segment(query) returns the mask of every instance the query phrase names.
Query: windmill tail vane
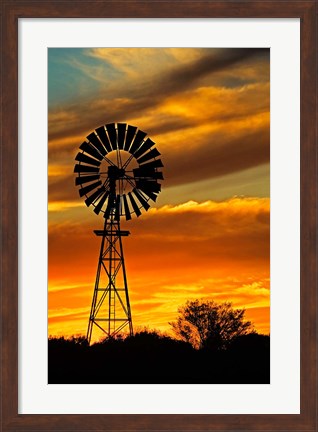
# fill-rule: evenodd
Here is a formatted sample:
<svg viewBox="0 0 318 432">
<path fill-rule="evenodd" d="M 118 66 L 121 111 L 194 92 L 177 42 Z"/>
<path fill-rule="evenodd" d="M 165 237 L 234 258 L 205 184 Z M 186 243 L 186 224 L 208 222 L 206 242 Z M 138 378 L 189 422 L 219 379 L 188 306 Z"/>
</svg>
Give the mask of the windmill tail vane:
<svg viewBox="0 0 318 432">
<path fill-rule="evenodd" d="M 159 152 L 147 134 L 136 127 L 123 123 L 111 123 L 99 127 L 88 135 L 86 140 L 80 146 L 80 151 L 76 156 L 76 163 L 74 169 L 76 176 L 75 183 L 79 188 L 79 195 L 83 197 L 87 206 L 92 206 L 96 215 L 103 214 L 104 222 L 102 230 L 94 230 L 95 235 L 101 237 L 101 243 L 87 333 L 87 339 L 90 344 L 95 327 L 107 337 L 113 337 L 120 332 L 128 329 L 128 334 L 133 336 L 133 329 L 122 238 L 130 235 L 129 231 L 121 230 L 120 223 L 122 217 L 129 221 L 134 216 L 139 217 L 143 210 L 147 211 L 150 207 L 150 201 L 155 202 L 161 190 L 161 185 L 157 180 L 163 180 L 163 174 L 159 169 L 163 167 Z"/>
</svg>

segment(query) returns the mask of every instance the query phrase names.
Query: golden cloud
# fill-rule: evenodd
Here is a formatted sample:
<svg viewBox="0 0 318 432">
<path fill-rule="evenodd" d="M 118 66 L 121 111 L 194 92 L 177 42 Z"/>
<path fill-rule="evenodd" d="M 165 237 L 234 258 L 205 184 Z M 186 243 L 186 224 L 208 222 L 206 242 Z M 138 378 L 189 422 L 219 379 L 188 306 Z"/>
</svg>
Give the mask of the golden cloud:
<svg viewBox="0 0 318 432">
<path fill-rule="evenodd" d="M 134 319 L 138 326 L 160 327 L 163 331 L 169 329 L 167 323 L 175 318 L 177 308 L 188 299 L 201 298 L 211 298 L 217 301 L 232 301 L 236 307 L 246 307 L 250 309 L 269 307 L 269 199 L 237 197 L 223 202 L 210 201 L 199 203 L 191 201 L 177 206 L 168 206 L 150 210 L 139 219 L 131 221 L 129 228 L 132 234 L 124 242 L 127 272 Z M 92 232 L 94 227 L 89 220 L 80 224 L 77 218 L 75 223 L 54 224 L 49 227 L 49 306 L 56 316 L 60 308 L 83 308 L 88 311 L 92 296 L 99 246 L 99 242 Z M 268 330 L 269 323 L 254 316 L 256 325 Z M 50 326 L 51 334 L 58 324 L 54 320 L 54 327 Z M 63 326 L 63 318 L 59 318 L 59 325 Z M 63 312 L 66 321 L 72 320 Z M 76 325 L 70 327 L 74 334 Z M 84 312 L 82 319 L 87 319 Z"/>
</svg>

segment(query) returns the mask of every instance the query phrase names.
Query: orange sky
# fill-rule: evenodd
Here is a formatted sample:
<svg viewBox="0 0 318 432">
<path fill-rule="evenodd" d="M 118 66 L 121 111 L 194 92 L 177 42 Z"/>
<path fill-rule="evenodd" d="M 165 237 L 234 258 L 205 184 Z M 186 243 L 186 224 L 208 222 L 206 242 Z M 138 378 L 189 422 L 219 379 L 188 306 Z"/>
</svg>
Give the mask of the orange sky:
<svg viewBox="0 0 318 432">
<path fill-rule="evenodd" d="M 124 239 L 125 256 L 134 329 L 146 327 L 169 331 L 168 322 L 175 319 L 178 307 L 190 299 L 202 298 L 232 302 L 234 306 L 246 308 L 246 317 L 253 321 L 258 331 L 269 334 L 269 50 L 243 49 L 49 49 L 49 330 L 49 335 L 85 334 L 94 286 L 100 239 L 93 234 L 93 229 L 102 229 L 103 219 L 86 207 L 74 184 L 73 164 L 78 148 L 88 133 L 104 123 L 123 122 L 135 125 L 149 134 L 162 154 L 164 178 L 161 193 L 154 207 L 137 219 L 122 222 L 122 228 L 131 231 L 130 237 Z"/>
</svg>

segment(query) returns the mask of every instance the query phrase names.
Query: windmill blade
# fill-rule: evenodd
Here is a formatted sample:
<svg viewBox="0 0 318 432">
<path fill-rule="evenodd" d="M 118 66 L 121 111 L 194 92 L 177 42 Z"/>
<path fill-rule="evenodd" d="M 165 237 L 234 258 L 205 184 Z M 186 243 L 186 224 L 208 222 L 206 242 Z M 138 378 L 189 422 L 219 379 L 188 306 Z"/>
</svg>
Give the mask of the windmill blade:
<svg viewBox="0 0 318 432">
<path fill-rule="evenodd" d="M 105 213 L 104 212 L 104 217 L 105 219 L 109 219 L 111 211 L 114 207 L 115 206 L 114 199 L 114 195 L 110 194 L 109 197 Z"/>
<path fill-rule="evenodd" d="M 100 126 L 100 127 L 96 129 L 96 132 L 107 151 L 104 155 L 107 153 L 112 151 L 112 148 L 105 130 L 104 126 Z"/>
<path fill-rule="evenodd" d="M 140 180 L 136 181 L 136 186 L 137 188 L 142 190 L 143 191 L 148 191 L 158 193 L 161 191 L 161 186 L 157 181 L 147 180 Z"/>
<path fill-rule="evenodd" d="M 128 125 L 126 136 L 126 138 L 124 146 L 124 150 L 129 151 L 130 146 L 133 139 L 135 135 L 137 129 L 138 128 L 130 125 Z"/>
<path fill-rule="evenodd" d="M 136 196 L 139 201 L 145 209 L 146 211 L 148 210 L 150 206 L 141 194 L 140 194 L 136 188 L 135 187 L 132 191 Z"/>
<path fill-rule="evenodd" d="M 155 171 L 155 169 L 153 168 L 144 168 L 144 166 L 141 166 L 138 168 L 133 169 L 134 177 L 137 178 L 142 178 L 149 177 L 153 179 L 163 179 L 163 177 L 162 172 Z"/>
<path fill-rule="evenodd" d="M 165 166 L 162 163 L 161 159 L 156 159 L 156 160 L 146 163 L 140 166 L 141 169 L 141 167 L 144 168 L 159 168 Z"/>
<path fill-rule="evenodd" d="M 102 182 L 100 181 L 98 181 L 94 183 L 85 187 L 80 188 L 79 190 L 79 194 L 81 197 L 85 195 L 96 188 L 102 184 Z"/>
<path fill-rule="evenodd" d="M 105 187 L 103 186 L 98 189 L 91 195 L 85 200 L 85 204 L 88 206 L 89 206 L 101 196 L 105 191 Z"/>
<path fill-rule="evenodd" d="M 97 205 L 95 207 L 93 211 L 98 215 L 100 212 L 109 194 L 109 191 L 105 191 Z"/>
<path fill-rule="evenodd" d="M 76 155 L 75 160 L 86 163 L 91 165 L 100 166 L 101 162 L 90 157 L 81 152 Z"/>
<path fill-rule="evenodd" d="M 148 191 L 150 190 L 145 190 L 140 187 L 139 188 L 136 184 L 137 189 L 138 188 L 147 196 L 153 201 L 156 202 L 157 196 L 155 193 Z"/>
<path fill-rule="evenodd" d="M 116 197 L 115 212 L 115 220 L 118 221 L 120 220 L 120 196 L 118 193 Z"/>
<path fill-rule="evenodd" d="M 76 185 L 82 185 L 82 184 L 90 182 L 96 180 L 100 178 L 100 176 L 99 174 L 95 174 L 97 175 L 85 176 L 76 177 L 75 182 Z"/>
<path fill-rule="evenodd" d="M 84 141 L 79 148 L 91 156 L 101 161 L 103 158 L 103 156 L 91 145 L 85 141 Z"/>
<path fill-rule="evenodd" d="M 111 210 L 111 207 L 109 205 L 109 199 L 107 205 L 105 212 L 104 213 L 104 217 L 106 220 L 109 219 Z"/>
<path fill-rule="evenodd" d="M 153 169 L 149 169 L 141 167 L 133 169 L 133 173 L 135 178 L 145 177 L 149 177 L 153 178 L 153 177 L 156 172 L 154 168 Z"/>
<path fill-rule="evenodd" d="M 155 148 L 154 148 L 145 155 L 141 157 L 138 159 L 137 160 L 138 163 L 141 164 L 161 155 L 159 151 Z"/>
<path fill-rule="evenodd" d="M 105 125 L 105 126 L 107 130 L 111 145 L 113 150 L 117 150 L 117 135 L 115 125 L 116 124 L 112 123 Z"/>
<path fill-rule="evenodd" d="M 161 191 L 161 184 L 156 181 L 148 181 L 146 184 L 146 188 L 149 188 L 147 189 L 153 192 L 158 193 Z"/>
<path fill-rule="evenodd" d="M 134 154 L 135 158 L 139 158 L 142 155 L 149 149 L 156 144 L 149 138 L 147 138 L 145 142 L 143 144 Z"/>
<path fill-rule="evenodd" d="M 129 198 L 133 208 L 138 218 L 141 214 L 141 213 L 140 209 L 139 209 L 137 204 L 132 195 L 130 191 L 128 194 L 128 196 Z"/>
<path fill-rule="evenodd" d="M 147 133 L 144 132 L 140 130 L 139 129 L 132 144 L 129 151 L 130 151 L 131 154 L 135 154 L 134 153 L 140 146 L 144 138 L 146 137 Z"/>
<path fill-rule="evenodd" d="M 153 176 L 153 179 L 158 179 L 162 180 L 164 179 L 163 174 L 162 172 L 156 171 Z"/>
<path fill-rule="evenodd" d="M 97 173 L 99 172 L 99 168 L 90 166 L 88 166 L 80 164 L 76 164 L 74 168 L 74 173 L 92 173 L 96 172 Z"/>
<path fill-rule="evenodd" d="M 102 156 L 104 156 L 106 155 L 106 151 L 102 144 L 99 140 L 95 133 L 93 132 L 87 136 L 87 138 L 94 147 L 99 151 Z"/>
<path fill-rule="evenodd" d="M 124 123 L 117 123 L 118 142 L 118 147 L 119 149 L 123 149 L 124 147 L 125 140 L 126 124 Z"/>
<path fill-rule="evenodd" d="M 125 213 L 126 220 L 130 220 L 131 218 L 130 210 L 128 204 L 127 198 L 125 194 L 122 196 L 123 200 Z"/>
</svg>

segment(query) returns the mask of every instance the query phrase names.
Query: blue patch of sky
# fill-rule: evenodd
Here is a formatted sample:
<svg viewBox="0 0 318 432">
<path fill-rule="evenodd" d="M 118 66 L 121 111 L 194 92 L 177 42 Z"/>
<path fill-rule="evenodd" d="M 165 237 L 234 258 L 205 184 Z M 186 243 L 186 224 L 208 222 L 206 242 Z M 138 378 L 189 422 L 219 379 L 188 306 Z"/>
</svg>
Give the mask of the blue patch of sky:
<svg viewBox="0 0 318 432">
<path fill-rule="evenodd" d="M 89 55 L 89 49 L 75 48 L 48 48 L 48 102 L 50 107 L 61 105 L 69 102 L 73 102 L 79 99 L 88 98 L 97 93 L 101 85 L 100 76 L 95 78 L 87 73 L 88 68 L 92 73 L 95 67 L 110 80 L 121 73 L 106 61 Z"/>
</svg>

